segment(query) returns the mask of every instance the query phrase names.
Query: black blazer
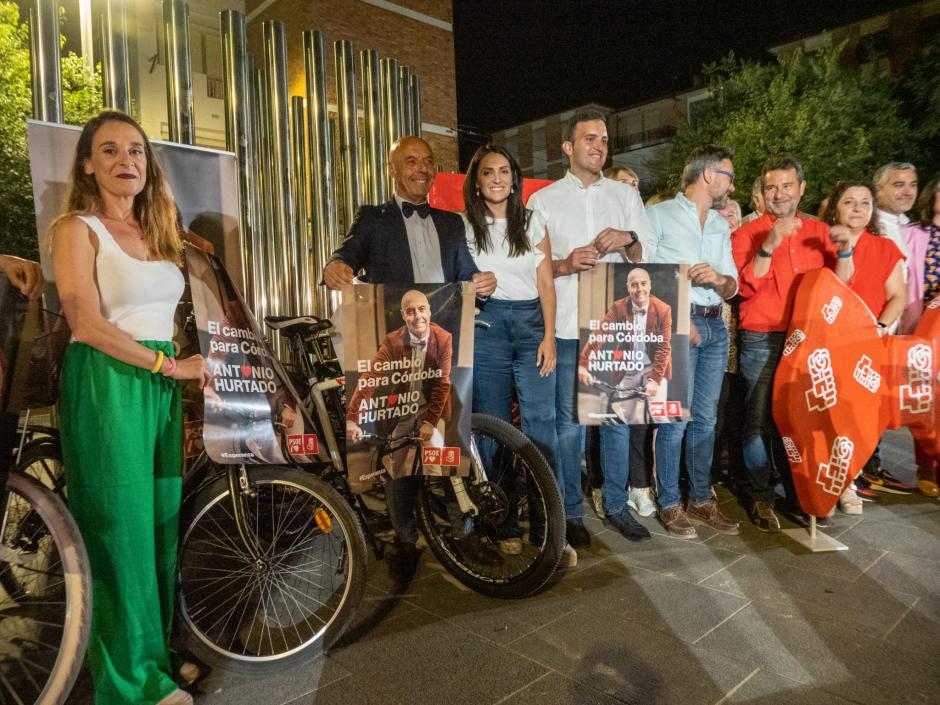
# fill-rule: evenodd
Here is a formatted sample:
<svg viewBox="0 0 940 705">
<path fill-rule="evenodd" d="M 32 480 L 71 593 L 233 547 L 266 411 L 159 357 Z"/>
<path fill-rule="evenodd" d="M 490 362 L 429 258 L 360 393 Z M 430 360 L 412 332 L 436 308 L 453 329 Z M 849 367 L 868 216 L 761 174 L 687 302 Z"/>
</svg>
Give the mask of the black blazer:
<svg viewBox="0 0 940 705">
<path fill-rule="evenodd" d="M 339 260 L 349 265 L 357 276 L 369 283 L 415 283 L 404 218 L 395 198 L 379 206 L 361 206 L 345 240 L 330 259 Z M 465 227 L 460 215 L 431 207 L 430 214 L 437 231 L 441 253 L 441 261 L 445 282 L 468 281 L 478 270 L 467 248 Z"/>
</svg>

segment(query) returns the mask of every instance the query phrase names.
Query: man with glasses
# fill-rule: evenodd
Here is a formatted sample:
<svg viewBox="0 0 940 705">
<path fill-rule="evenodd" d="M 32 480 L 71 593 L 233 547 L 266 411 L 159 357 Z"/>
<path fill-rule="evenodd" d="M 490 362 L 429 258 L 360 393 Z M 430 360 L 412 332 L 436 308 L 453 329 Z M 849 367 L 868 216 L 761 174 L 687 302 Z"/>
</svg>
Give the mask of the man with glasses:
<svg viewBox="0 0 940 705">
<path fill-rule="evenodd" d="M 737 524 L 726 517 L 712 497 L 710 481 L 717 407 L 727 362 L 728 334 L 722 314 L 722 303 L 737 293 L 737 271 L 732 257 L 729 224 L 717 211 L 725 207 L 734 187 L 735 176 L 730 149 L 714 145 L 704 145 L 693 150 L 685 166 L 682 177 L 683 190 L 674 199 L 654 205 L 648 210 L 655 246 L 653 262 L 689 264 L 688 277 L 691 282 L 691 302 L 692 344 L 689 357 L 689 397 L 693 421 L 659 424 L 656 439 L 657 486 L 660 519 L 669 534 L 678 538 L 693 539 L 698 536 L 692 522 L 726 534 L 738 534 Z M 686 465 L 690 485 L 687 508 L 683 509 L 679 481 L 683 439 Z"/>
<path fill-rule="evenodd" d="M 778 532 L 781 524 L 775 513 L 772 478 L 775 470 L 784 484 L 790 511 L 797 510 L 788 461 L 772 417 L 772 393 L 775 371 L 781 357 L 799 278 L 807 271 L 835 265 L 836 253 L 825 223 L 798 212 L 798 205 L 806 187 L 802 165 L 792 156 L 779 156 L 768 159 L 763 166 L 761 180 L 766 213 L 735 231 L 732 241 L 734 260 L 740 276 L 740 335 L 739 366 L 746 385 L 744 443 L 744 460 L 749 484 L 750 518 L 759 531 Z"/>
</svg>

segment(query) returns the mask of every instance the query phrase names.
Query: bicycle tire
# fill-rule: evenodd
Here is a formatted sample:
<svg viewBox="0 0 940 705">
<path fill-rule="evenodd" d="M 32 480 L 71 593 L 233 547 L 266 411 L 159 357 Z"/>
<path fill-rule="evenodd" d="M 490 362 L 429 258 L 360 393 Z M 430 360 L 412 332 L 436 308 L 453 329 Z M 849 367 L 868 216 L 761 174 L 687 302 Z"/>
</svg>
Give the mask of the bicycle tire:
<svg viewBox="0 0 940 705">
<path fill-rule="evenodd" d="M 260 674 L 313 661 L 334 643 L 353 617 L 364 592 L 367 568 L 366 546 L 362 529 L 351 507 L 333 487 L 309 473 L 294 468 L 271 466 L 248 466 L 251 496 L 246 500 L 247 529 L 260 548 L 263 560 L 254 562 L 240 540 L 234 519 L 227 478 L 224 474 L 192 497 L 184 506 L 178 569 L 179 610 L 187 647 L 201 660 L 235 671 Z"/>
<path fill-rule="evenodd" d="M 15 471 L 35 479 L 58 495 L 67 503 L 66 479 L 64 473 L 64 465 L 60 442 L 58 438 L 44 436 L 35 439 L 25 444 L 19 460 L 14 467 Z"/>
<path fill-rule="evenodd" d="M 65 483 L 60 448 L 57 440 L 45 438 L 26 444 L 20 459 L 12 471 L 33 479 L 65 500 Z M 20 582 L 21 572 L 14 570 L 2 570 L 0 574 L 0 586 L 13 598 L 20 601 L 45 598 L 43 596 L 32 596 Z M 28 572 L 25 577 L 30 578 Z"/>
<path fill-rule="evenodd" d="M 45 705 L 60 705 L 66 702 L 83 663 L 92 617 L 90 564 L 79 530 L 60 497 L 32 479 L 11 471 L 7 487 L 9 491 L 2 545 L 6 555 L 0 563 L 0 576 L 14 569 L 35 572 L 35 580 L 31 582 L 20 576 L 17 583 L 26 594 L 34 589 L 33 599 L 23 600 L 6 594 L 0 602 L 3 618 L 0 622 L 0 702 L 12 701 Z M 16 555 L 14 565 L 5 557 Z"/>
<path fill-rule="evenodd" d="M 483 414 L 472 414 L 471 430 L 479 455 L 485 466 L 487 481 L 483 486 L 469 486 L 467 491 L 481 512 L 476 518 L 460 516 L 448 477 L 425 476 L 418 502 L 418 520 L 431 551 L 442 565 L 463 584 L 477 592 L 497 598 L 523 598 L 536 592 L 548 582 L 558 565 L 565 542 L 565 525 L 563 505 L 555 478 L 547 461 L 532 441 L 513 426 L 495 417 Z M 522 544 L 519 554 L 508 554 L 498 548 L 508 524 Z M 494 561 L 498 558 L 499 563 L 494 565 L 479 559 L 480 548 Z M 463 542 L 473 540 L 472 547 Z"/>
</svg>

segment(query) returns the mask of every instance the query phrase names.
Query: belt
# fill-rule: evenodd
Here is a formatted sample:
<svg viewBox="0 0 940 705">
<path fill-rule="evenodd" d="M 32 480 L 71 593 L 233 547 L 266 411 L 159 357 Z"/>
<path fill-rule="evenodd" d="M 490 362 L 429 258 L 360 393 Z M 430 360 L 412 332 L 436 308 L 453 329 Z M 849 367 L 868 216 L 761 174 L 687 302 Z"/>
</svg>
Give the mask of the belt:
<svg viewBox="0 0 940 705">
<path fill-rule="evenodd" d="M 708 306 L 702 306 L 693 304 L 691 307 L 691 311 L 693 315 L 697 315 L 706 318 L 719 318 L 722 314 L 722 305 Z"/>
</svg>

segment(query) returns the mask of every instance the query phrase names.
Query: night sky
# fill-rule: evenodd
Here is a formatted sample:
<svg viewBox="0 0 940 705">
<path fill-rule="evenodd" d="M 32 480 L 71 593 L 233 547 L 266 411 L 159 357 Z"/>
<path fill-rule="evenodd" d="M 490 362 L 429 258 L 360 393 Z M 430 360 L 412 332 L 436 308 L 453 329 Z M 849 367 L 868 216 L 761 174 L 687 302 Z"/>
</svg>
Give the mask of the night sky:
<svg viewBox="0 0 940 705">
<path fill-rule="evenodd" d="M 672 0 L 595 0 L 588 2 L 553 0 L 454 0 L 454 22 L 458 111 L 460 129 L 487 132 L 532 120 L 592 101 L 618 108 L 688 88 L 702 63 L 717 60 L 732 51 L 741 57 L 768 58 L 767 48 L 912 3 L 886 0 L 811 0 L 765 3 L 749 0 L 701 0 L 695 2 Z M 460 141 L 472 148 L 473 137 L 466 134 Z"/>
</svg>

